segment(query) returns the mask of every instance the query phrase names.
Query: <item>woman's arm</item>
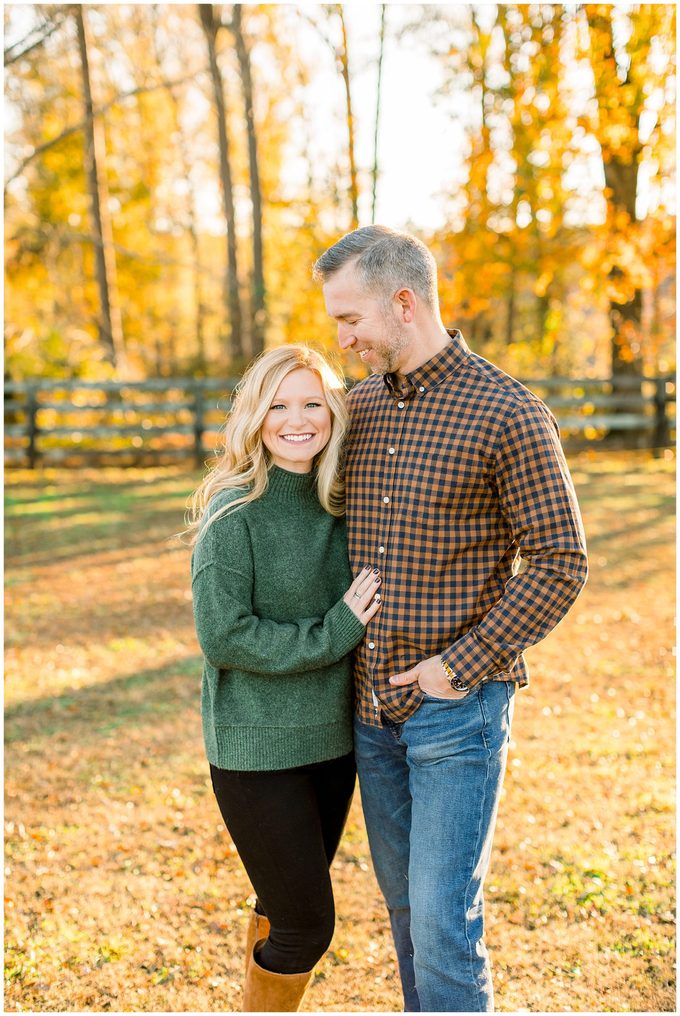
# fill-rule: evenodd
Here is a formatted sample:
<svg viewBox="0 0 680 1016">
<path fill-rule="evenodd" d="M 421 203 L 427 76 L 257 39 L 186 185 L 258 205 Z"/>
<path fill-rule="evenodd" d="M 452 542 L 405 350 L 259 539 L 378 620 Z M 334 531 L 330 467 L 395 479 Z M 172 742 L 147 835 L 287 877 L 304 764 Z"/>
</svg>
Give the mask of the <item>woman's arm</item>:
<svg viewBox="0 0 680 1016">
<path fill-rule="evenodd" d="M 219 669 L 238 669 L 258 673 L 282 674 L 311 671 L 335 662 L 351 651 L 363 637 L 365 626 L 342 599 L 321 618 L 307 618 L 291 623 L 277 622 L 254 615 L 250 606 L 250 579 L 245 575 L 210 561 L 195 574 L 192 585 L 195 623 L 200 646 L 207 661 Z"/>
<path fill-rule="evenodd" d="M 258 673 L 282 674 L 311 671 L 335 662 L 352 650 L 362 638 L 367 624 L 381 606 L 375 597 L 380 582 L 372 572 L 365 571 L 355 579 L 347 593 L 322 617 L 305 618 L 289 623 L 278 622 L 257 616 L 252 609 L 253 563 L 249 531 L 241 513 L 237 512 L 219 519 L 205 530 L 195 548 L 192 560 L 192 587 L 195 624 L 200 646 L 208 662 L 220 669 L 235 668 Z"/>
</svg>

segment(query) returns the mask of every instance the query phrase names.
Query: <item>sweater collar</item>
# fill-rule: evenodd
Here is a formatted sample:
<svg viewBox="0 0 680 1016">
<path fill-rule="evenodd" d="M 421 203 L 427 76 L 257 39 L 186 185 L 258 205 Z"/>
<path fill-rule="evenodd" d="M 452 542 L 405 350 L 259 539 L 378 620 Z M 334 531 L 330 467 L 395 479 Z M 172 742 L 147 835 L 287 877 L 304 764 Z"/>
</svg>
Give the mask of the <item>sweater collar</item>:
<svg viewBox="0 0 680 1016">
<path fill-rule="evenodd" d="M 269 469 L 269 476 L 268 491 L 277 498 L 284 501 L 293 501 L 311 496 L 316 496 L 316 473 L 314 469 L 308 473 L 298 473 L 286 470 L 276 465 L 271 465 Z"/>
</svg>

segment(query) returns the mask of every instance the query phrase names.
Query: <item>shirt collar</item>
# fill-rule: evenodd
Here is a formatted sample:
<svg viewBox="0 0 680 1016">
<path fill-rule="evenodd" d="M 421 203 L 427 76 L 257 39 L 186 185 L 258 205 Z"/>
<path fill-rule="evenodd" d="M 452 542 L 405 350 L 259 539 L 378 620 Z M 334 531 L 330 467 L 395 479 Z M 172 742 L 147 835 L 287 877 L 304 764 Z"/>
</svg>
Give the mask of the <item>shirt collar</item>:
<svg viewBox="0 0 680 1016">
<path fill-rule="evenodd" d="M 384 374 L 384 381 L 388 390 L 393 397 L 406 400 L 416 394 L 422 395 L 438 384 L 461 367 L 471 352 L 459 329 L 446 329 L 452 340 L 438 353 L 424 364 L 416 368 L 405 376 L 405 382 L 402 387 L 398 386 L 396 375 L 392 373 Z"/>
</svg>

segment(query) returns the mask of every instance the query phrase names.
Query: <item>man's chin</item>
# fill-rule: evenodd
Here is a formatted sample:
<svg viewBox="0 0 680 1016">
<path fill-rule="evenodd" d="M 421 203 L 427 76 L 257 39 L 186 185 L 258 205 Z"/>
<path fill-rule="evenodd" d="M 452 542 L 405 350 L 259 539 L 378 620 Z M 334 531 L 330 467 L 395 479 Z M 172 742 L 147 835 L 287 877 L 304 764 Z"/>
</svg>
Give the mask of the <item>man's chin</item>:
<svg viewBox="0 0 680 1016">
<path fill-rule="evenodd" d="M 371 346 L 366 352 L 366 356 L 360 356 L 361 362 L 368 367 L 371 373 L 382 375 L 392 372 L 396 369 L 391 364 L 391 358 L 389 354 Z"/>
<path fill-rule="evenodd" d="M 368 366 L 372 374 L 378 374 L 383 375 L 389 372 L 390 368 L 384 357 L 381 356 L 372 350 L 369 358 L 361 358 L 363 363 Z"/>
</svg>

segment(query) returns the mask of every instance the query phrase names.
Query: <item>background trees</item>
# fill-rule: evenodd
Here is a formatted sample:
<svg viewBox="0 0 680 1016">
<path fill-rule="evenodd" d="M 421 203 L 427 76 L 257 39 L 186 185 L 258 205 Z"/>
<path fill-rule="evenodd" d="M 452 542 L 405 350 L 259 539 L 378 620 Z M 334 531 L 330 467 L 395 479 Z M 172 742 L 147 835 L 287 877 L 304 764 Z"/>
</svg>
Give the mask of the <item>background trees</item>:
<svg viewBox="0 0 680 1016">
<path fill-rule="evenodd" d="M 296 5 L 87 5 L 5 6 L 8 109 L 6 201 L 6 366 L 11 375 L 140 376 L 237 371 L 265 345 L 294 339 L 334 341 L 309 269 L 317 254 L 341 232 L 370 220 L 387 162 L 372 149 L 379 114 L 385 114 L 402 54 L 415 52 L 440 71 L 443 88 L 426 98 L 459 127 L 463 143 L 452 158 L 439 226 L 431 230 L 410 219 L 409 197 L 420 181 L 405 186 L 398 225 L 412 229 L 435 249 L 442 268 L 441 294 L 446 322 L 461 325 L 475 348 L 518 373 L 655 372 L 672 368 L 674 248 L 674 8 L 670 5 L 523 5 L 390 8 L 386 32 L 377 9 L 373 39 L 357 31 L 360 16 L 344 5 L 319 5 L 312 14 Z M 400 121 L 381 115 L 381 138 Z M 383 110 L 375 109 L 378 77 Z"/>
</svg>

